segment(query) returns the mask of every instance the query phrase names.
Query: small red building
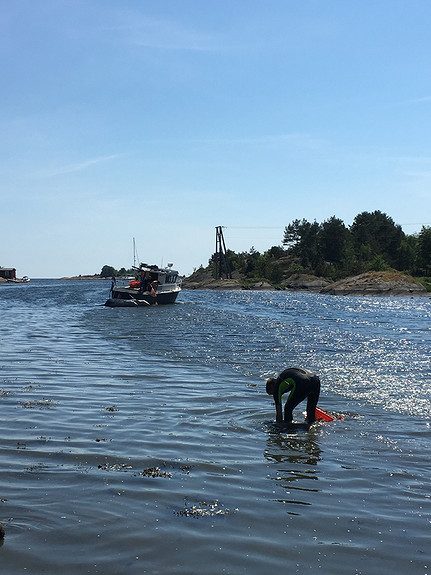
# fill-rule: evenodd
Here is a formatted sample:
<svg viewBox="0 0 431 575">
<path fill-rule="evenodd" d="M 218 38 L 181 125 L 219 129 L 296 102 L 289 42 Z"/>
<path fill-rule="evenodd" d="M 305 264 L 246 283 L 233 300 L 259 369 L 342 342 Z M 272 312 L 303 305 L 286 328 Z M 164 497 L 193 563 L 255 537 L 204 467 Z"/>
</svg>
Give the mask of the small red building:
<svg viewBox="0 0 431 575">
<path fill-rule="evenodd" d="M 0 277 L 8 280 L 11 279 L 16 279 L 16 269 L 14 268 L 4 268 L 0 267 Z"/>
</svg>

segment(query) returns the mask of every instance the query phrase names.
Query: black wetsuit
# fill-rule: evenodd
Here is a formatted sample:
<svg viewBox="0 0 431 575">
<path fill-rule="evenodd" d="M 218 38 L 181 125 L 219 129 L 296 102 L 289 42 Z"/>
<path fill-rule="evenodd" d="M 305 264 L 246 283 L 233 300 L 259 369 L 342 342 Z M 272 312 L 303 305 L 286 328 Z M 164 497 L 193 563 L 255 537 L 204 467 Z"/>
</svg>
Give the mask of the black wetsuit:
<svg viewBox="0 0 431 575">
<path fill-rule="evenodd" d="M 315 411 L 320 393 L 320 381 L 318 376 L 311 371 L 299 368 L 287 368 L 276 379 L 274 394 L 273 395 L 275 403 L 278 405 L 282 404 L 281 398 L 284 393 L 290 392 L 284 408 L 284 422 L 291 422 L 293 418 L 293 409 L 307 397 L 307 419 L 309 424 L 315 421 Z"/>
</svg>

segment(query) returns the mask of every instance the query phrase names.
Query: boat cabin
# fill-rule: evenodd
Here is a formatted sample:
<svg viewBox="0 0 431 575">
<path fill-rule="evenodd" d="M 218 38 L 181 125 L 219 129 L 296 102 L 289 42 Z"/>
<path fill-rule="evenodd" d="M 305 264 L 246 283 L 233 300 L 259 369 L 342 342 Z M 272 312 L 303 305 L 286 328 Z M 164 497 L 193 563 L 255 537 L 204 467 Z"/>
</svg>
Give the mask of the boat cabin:
<svg viewBox="0 0 431 575">
<path fill-rule="evenodd" d="M 178 280 L 178 272 L 171 269 L 172 264 L 168 264 L 168 269 L 162 269 L 155 265 L 141 264 L 139 270 L 139 280 L 130 283 L 131 287 L 137 287 L 138 285 L 146 289 L 154 282 L 160 285 L 173 284 L 177 284 Z"/>
</svg>

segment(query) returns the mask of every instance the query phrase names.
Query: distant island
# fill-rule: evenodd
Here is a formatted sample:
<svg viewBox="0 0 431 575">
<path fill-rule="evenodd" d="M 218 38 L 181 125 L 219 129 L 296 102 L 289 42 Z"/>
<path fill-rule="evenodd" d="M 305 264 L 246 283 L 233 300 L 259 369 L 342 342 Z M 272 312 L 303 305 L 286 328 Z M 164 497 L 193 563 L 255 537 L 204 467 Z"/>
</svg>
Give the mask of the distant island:
<svg viewBox="0 0 431 575">
<path fill-rule="evenodd" d="M 101 276 L 100 274 L 96 274 L 90 275 L 92 274 L 88 275 L 80 275 L 76 276 L 64 277 L 60 278 L 60 280 L 103 280 L 112 279 L 109 277 Z"/>
<path fill-rule="evenodd" d="M 334 216 L 322 223 L 295 220 L 285 227 L 282 246 L 274 246 L 262 254 L 252 248 L 247 252 L 237 253 L 225 248 L 222 227 L 216 228 L 216 252 L 211 258 L 207 267 L 202 266 L 183 282 L 185 289 L 257 289 L 302 290 L 336 294 L 399 295 L 426 295 L 431 289 L 431 227 L 423 227 L 419 234 L 409 236 L 387 215 L 379 211 L 371 213 L 364 212 L 356 216 L 351 227 L 346 227 L 342 221 Z"/>
</svg>

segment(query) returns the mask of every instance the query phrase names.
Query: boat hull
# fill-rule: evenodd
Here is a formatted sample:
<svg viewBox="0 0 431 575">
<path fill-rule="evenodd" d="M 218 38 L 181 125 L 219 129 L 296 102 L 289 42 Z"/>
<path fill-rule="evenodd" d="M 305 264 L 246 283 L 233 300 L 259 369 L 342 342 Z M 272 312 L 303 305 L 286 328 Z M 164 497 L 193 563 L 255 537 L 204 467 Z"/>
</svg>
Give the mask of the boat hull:
<svg viewBox="0 0 431 575">
<path fill-rule="evenodd" d="M 109 298 L 105 303 L 104 305 L 108 307 L 137 307 L 138 303 L 134 300 L 125 300 L 118 298 Z"/>
<path fill-rule="evenodd" d="M 158 293 L 154 296 L 149 292 L 139 293 L 138 290 L 125 289 L 119 290 L 114 289 L 112 292 L 112 296 L 105 302 L 105 306 L 112 307 L 137 307 L 139 306 L 146 307 L 154 305 L 166 305 L 175 303 L 180 290 L 165 291 Z"/>
</svg>

